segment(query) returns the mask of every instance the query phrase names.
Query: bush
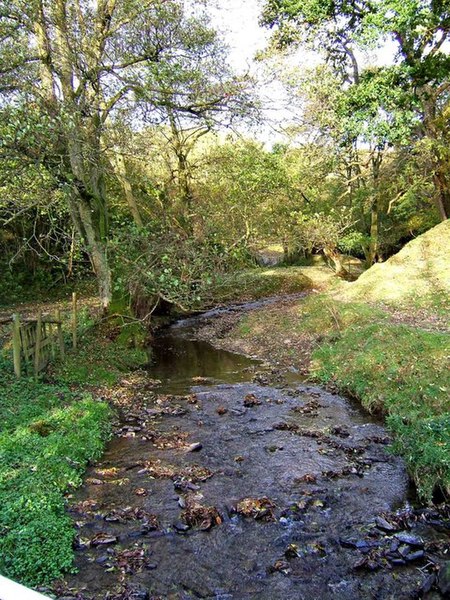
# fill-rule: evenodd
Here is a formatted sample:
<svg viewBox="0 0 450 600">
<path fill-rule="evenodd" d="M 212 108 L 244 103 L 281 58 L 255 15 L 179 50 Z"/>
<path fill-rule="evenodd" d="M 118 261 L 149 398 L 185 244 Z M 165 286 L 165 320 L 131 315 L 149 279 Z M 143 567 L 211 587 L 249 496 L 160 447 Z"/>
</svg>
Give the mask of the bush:
<svg viewBox="0 0 450 600">
<path fill-rule="evenodd" d="M 0 438 L 0 572 L 27 585 L 47 584 L 72 567 L 74 530 L 72 521 L 65 511 L 64 493 L 80 485 L 82 474 L 89 460 L 98 457 L 109 434 L 110 410 L 107 404 L 95 401 L 91 396 L 78 394 L 61 385 L 51 385 L 29 379 L 13 380 L 11 363 L 3 356 L 0 361 L 0 412 L 2 427 Z"/>
</svg>

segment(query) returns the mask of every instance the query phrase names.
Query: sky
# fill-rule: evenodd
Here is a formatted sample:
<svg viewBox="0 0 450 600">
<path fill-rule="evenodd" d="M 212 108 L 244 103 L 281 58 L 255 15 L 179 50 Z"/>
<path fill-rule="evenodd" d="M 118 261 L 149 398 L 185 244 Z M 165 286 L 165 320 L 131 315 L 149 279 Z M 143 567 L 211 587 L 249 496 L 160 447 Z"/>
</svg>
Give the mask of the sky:
<svg viewBox="0 0 450 600">
<path fill-rule="evenodd" d="M 258 26 L 258 19 L 261 12 L 261 7 L 262 3 L 258 0 L 217 0 L 217 9 L 213 9 L 213 22 L 217 29 L 224 34 L 226 41 L 230 48 L 231 53 L 230 58 L 231 63 L 236 69 L 241 70 L 245 69 L 251 62 L 257 51 L 264 49 L 269 37 L 269 31 Z"/>
<path fill-rule="evenodd" d="M 265 0 L 215 0 L 215 7 L 211 9 L 213 25 L 223 36 L 230 50 L 230 63 L 238 73 L 250 71 L 260 82 L 260 94 L 266 107 L 263 113 L 265 124 L 260 130 L 252 133 L 269 146 L 275 142 L 287 140 L 281 130 L 296 116 L 280 83 L 267 81 L 267 72 L 261 64 L 254 61 L 255 54 L 266 47 L 271 33 L 266 29 L 259 26 L 258 21 Z M 395 51 L 393 44 L 387 44 L 370 56 L 359 56 L 359 62 L 371 62 L 379 65 L 392 64 Z M 290 60 L 291 64 L 310 66 L 317 61 L 312 54 L 303 52 Z"/>
<path fill-rule="evenodd" d="M 258 128 L 248 133 L 264 142 L 269 147 L 275 142 L 284 141 L 285 137 L 280 131 L 281 127 L 292 119 L 292 114 L 286 109 L 287 97 L 280 83 L 276 81 L 269 81 L 267 71 L 262 64 L 254 60 L 256 53 L 265 49 L 269 41 L 270 31 L 259 26 L 259 18 L 262 11 L 263 0 L 217 0 L 216 8 L 212 9 L 212 22 L 216 29 L 222 34 L 230 52 L 229 59 L 233 68 L 240 74 L 248 72 L 259 81 L 259 94 L 264 105 L 263 116 L 264 123 Z"/>
</svg>

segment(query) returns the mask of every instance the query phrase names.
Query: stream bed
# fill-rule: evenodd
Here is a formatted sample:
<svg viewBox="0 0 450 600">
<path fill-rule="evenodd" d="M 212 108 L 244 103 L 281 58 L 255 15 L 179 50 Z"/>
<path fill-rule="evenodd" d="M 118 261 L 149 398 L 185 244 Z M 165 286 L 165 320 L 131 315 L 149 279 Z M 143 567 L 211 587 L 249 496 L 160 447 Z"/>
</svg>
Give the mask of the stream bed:
<svg viewBox="0 0 450 600">
<path fill-rule="evenodd" d="M 382 425 L 346 399 L 309 384 L 294 375 L 280 373 L 249 358 L 214 348 L 209 344 L 194 338 L 199 317 L 174 325 L 158 336 L 153 347 L 153 366 L 122 381 L 113 399 L 120 417 L 114 437 L 100 461 L 89 468 L 84 485 L 70 499 L 70 512 L 78 530 L 76 558 L 77 573 L 59 585 L 59 598 L 111 600 L 143 599 L 288 600 L 442 598 L 436 586 L 436 573 L 450 550 L 448 516 L 428 509 L 412 509 L 409 504 L 410 488 L 403 461 L 389 453 L 389 437 Z"/>
</svg>

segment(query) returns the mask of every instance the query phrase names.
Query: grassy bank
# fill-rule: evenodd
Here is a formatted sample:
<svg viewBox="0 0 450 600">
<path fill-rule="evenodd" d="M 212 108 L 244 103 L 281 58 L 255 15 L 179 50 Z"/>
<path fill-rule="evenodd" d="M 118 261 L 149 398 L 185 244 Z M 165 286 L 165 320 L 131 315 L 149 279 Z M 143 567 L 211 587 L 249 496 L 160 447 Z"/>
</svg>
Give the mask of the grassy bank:
<svg viewBox="0 0 450 600">
<path fill-rule="evenodd" d="M 450 355 L 449 334 L 439 331 L 428 331 L 416 326 L 393 322 L 391 313 L 363 302 L 348 302 L 336 300 L 336 286 L 333 293 L 313 294 L 297 301 L 248 313 L 228 327 L 223 346 L 261 356 L 282 366 L 293 365 L 320 382 L 334 387 L 359 399 L 367 410 L 383 413 L 394 436 L 394 450 L 404 457 L 422 498 L 429 501 L 434 490 L 438 488 L 450 495 L 450 426 L 449 407 L 450 375 L 448 371 L 448 359 Z M 430 314 L 430 325 L 435 324 Z M 409 320 L 408 312 L 404 319 Z"/>
<path fill-rule="evenodd" d="M 131 368 L 145 361 L 146 354 L 129 346 L 130 338 L 126 336 L 126 343 L 120 343 L 120 333 L 93 328 L 81 338 L 78 351 L 69 353 L 65 361 L 52 367 L 46 381 L 29 378 L 15 379 L 8 350 L 4 351 L 0 358 L 0 573 L 31 586 L 46 584 L 72 568 L 74 531 L 72 519 L 65 512 L 65 494 L 82 484 L 82 477 L 88 463 L 100 456 L 111 431 L 111 410 L 109 404 L 96 400 L 96 388 L 100 386 L 112 386 Z"/>
<path fill-rule="evenodd" d="M 230 274 L 222 277 L 212 283 L 210 289 L 206 291 L 197 308 L 203 309 L 218 305 L 256 300 L 270 296 L 297 293 L 313 287 L 313 282 L 305 274 L 303 269 L 294 267 L 277 267 L 273 268 L 256 268 Z"/>
<path fill-rule="evenodd" d="M 385 323 L 373 323 L 366 325 L 354 325 L 339 332 L 330 340 L 323 342 L 313 353 L 312 373 L 320 381 L 327 384 L 334 383 L 340 390 L 357 397 L 369 411 L 381 411 L 386 415 L 388 426 L 394 434 L 394 451 L 403 456 L 422 498 L 429 500 L 437 488 L 450 497 L 450 416 L 449 409 L 450 375 L 448 368 L 448 361 L 450 354 L 450 342 L 448 334 L 437 332 L 429 332 L 408 326 Z"/>
</svg>

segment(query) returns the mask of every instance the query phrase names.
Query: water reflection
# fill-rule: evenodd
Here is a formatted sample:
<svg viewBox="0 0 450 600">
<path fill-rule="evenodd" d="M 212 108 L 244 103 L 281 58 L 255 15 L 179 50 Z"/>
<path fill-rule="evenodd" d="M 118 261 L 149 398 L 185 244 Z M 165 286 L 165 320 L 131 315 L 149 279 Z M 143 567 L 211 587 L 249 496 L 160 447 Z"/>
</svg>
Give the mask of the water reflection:
<svg viewBox="0 0 450 600">
<path fill-rule="evenodd" d="M 248 368 L 259 363 L 255 360 L 223 350 L 215 349 L 207 342 L 190 339 L 188 334 L 181 336 L 166 332 L 157 338 L 152 347 L 152 362 L 149 368 L 149 376 L 162 382 L 158 390 L 165 393 L 178 394 L 188 393 L 191 387 L 196 383 L 195 378 L 206 378 L 213 383 L 233 383 L 250 381 L 253 375 Z"/>
</svg>

